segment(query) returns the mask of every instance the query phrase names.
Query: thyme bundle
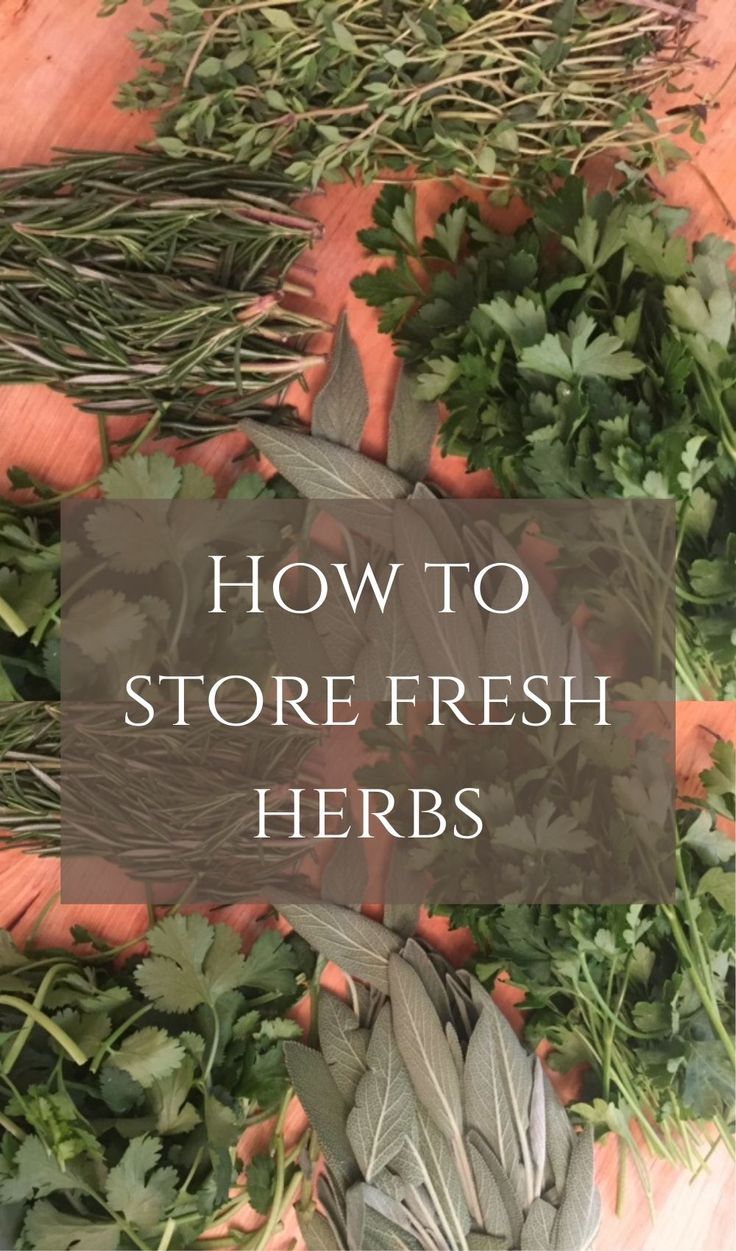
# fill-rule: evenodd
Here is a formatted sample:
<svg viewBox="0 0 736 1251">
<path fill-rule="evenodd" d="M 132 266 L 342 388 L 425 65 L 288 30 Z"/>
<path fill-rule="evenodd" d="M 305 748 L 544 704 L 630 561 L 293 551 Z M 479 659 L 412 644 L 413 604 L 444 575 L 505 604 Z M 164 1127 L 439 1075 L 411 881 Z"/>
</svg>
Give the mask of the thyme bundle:
<svg viewBox="0 0 736 1251">
<path fill-rule="evenodd" d="M 504 184 L 538 183 L 576 168 L 589 156 L 614 146 L 626 146 L 634 165 L 664 160 L 674 152 L 667 131 L 687 129 L 688 118 L 651 115 L 653 92 L 672 87 L 683 67 L 696 60 L 689 34 L 695 14 L 680 0 L 635 0 L 634 4 L 605 0 L 507 0 L 504 4 L 436 2 L 418 5 L 414 0 L 276 0 L 270 5 L 225 1 L 173 0 L 152 31 L 137 31 L 132 40 L 148 64 L 119 94 L 121 107 L 161 109 L 158 145 L 177 158 L 215 150 L 220 157 L 264 167 L 277 163 L 298 181 L 315 187 L 320 180 L 411 169 L 413 177 L 494 176 Z M 103 12 L 113 12 L 125 0 L 105 0 Z M 691 123 L 698 133 L 699 116 L 693 112 Z"/>
<path fill-rule="evenodd" d="M 32 166 L 0 173 L 0 383 L 47 383 L 100 417 L 104 443 L 104 419 L 110 415 L 149 415 L 151 430 L 205 437 L 227 428 L 244 415 L 269 416 L 265 403 L 322 358 L 305 351 L 310 336 L 322 323 L 287 309 L 284 296 L 304 289 L 287 278 L 287 271 L 317 236 L 318 225 L 288 205 L 294 194 L 293 183 L 281 176 L 234 168 L 229 162 L 192 157 L 177 164 L 157 154 L 66 153 L 49 166 Z"/>
</svg>

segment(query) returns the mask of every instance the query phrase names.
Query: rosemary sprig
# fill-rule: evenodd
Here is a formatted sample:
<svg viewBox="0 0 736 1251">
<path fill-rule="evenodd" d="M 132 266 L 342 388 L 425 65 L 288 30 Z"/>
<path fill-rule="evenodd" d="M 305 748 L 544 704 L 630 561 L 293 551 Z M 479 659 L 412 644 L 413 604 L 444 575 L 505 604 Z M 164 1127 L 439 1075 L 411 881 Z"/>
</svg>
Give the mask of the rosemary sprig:
<svg viewBox="0 0 736 1251">
<path fill-rule="evenodd" d="M 289 206 L 295 188 L 285 177 L 246 171 L 223 161 L 192 158 L 175 163 L 157 154 L 69 153 L 47 166 L 33 166 L 0 173 L 0 383 L 46 383 L 72 397 L 82 409 L 101 416 L 154 414 L 162 432 L 204 437 L 226 428 L 246 414 L 268 415 L 264 404 L 322 358 L 307 351 L 309 337 L 323 323 L 285 307 L 284 297 L 305 289 L 287 279 L 287 271 L 318 234 L 318 224 Z"/>
<path fill-rule="evenodd" d="M 0 705 L 0 827 L 14 844 L 41 851 L 55 850 L 58 842 L 59 812 L 60 729 L 58 704 L 29 703 Z"/>
<path fill-rule="evenodd" d="M 698 15 L 681 0 L 640 0 L 579 5 L 572 0 L 507 0 L 491 5 L 474 0 L 462 5 L 444 0 L 421 6 L 410 0 L 276 1 L 265 6 L 246 0 L 214 0 L 207 4 L 176 0 L 148 31 L 137 30 L 132 39 L 146 64 L 119 95 L 121 107 L 162 109 L 157 124 L 160 148 L 176 157 L 215 150 L 228 160 L 254 162 L 260 168 L 278 161 L 293 178 L 310 185 L 345 174 L 372 177 L 410 169 L 415 177 L 495 176 L 503 183 L 540 183 L 576 168 L 588 156 L 614 146 L 626 146 L 634 164 L 645 165 L 674 154 L 668 135 L 700 124 L 697 112 L 652 116 L 652 97 L 661 88 L 672 89 L 683 69 L 697 60 L 690 35 Z M 125 0 L 103 0 L 103 13 L 113 12 Z"/>
</svg>

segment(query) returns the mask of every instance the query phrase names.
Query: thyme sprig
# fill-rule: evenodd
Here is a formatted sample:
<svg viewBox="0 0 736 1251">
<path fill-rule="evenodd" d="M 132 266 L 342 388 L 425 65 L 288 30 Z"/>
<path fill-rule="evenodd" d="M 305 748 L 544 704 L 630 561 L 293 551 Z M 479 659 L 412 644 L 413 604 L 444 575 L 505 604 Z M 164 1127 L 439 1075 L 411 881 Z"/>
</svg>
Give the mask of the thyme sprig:
<svg viewBox="0 0 736 1251">
<path fill-rule="evenodd" d="M 511 0 L 490 6 L 477 0 L 461 5 L 445 0 L 422 6 L 411 0 L 278 0 L 268 5 L 228 0 L 173 0 L 152 30 L 137 30 L 132 39 L 146 64 L 119 95 L 121 107 L 160 109 L 158 146 L 177 158 L 216 150 L 220 156 L 264 168 L 278 161 L 293 178 L 310 185 L 347 174 L 369 177 L 411 168 L 414 177 L 495 175 L 503 183 L 538 183 L 577 168 L 587 157 L 616 145 L 627 146 L 636 165 L 673 155 L 669 135 L 692 126 L 698 134 L 702 111 L 651 114 L 652 97 L 660 88 L 672 89 L 684 67 L 697 61 L 690 35 L 698 15 L 680 0 L 582 4 L 569 0 Z M 102 13 L 112 13 L 125 0 L 105 0 Z"/>
</svg>

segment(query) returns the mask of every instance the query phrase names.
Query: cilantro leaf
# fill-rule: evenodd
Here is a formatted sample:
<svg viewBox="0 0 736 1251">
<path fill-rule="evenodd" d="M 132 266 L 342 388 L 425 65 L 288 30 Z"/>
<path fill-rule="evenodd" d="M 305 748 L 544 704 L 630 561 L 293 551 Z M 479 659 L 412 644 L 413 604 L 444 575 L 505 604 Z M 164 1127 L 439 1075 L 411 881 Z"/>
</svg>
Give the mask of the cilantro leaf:
<svg viewBox="0 0 736 1251">
<path fill-rule="evenodd" d="M 191 1011 L 202 1003 L 213 1006 L 222 995 L 247 982 L 246 962 L 241 952 L 239 936 L 228 926 L 211 924 L 197 913 L 186 916 L 178 914 L 166 918 L 150 931 L 148 937 L 151 955 L 136 968 L 135 979 L 143 994 L 165 1012 L 182 1013 Z"/>
<path fill-rule="evenodd" d="M 137 452 L 123 456 L 101 475 L 100 484 L 103 495 L 109 499 L 172 499 L 176 497 L 182 484 L 182 471 L 168 454 L 160 452 L 147 456 Z"/>
<path fill-rule="evenodd" d="M 170 1167 L 157 1168 L 162 1148 L 160 1139 L 143 1135 L 131 1140 L 120 1161 L 108 1174 L 105 1191 L 107 1201 L 113 1210 L 122 1214 L 125 1220 L 143 1230 L 152 1229 L 161 1222 L 170 1210 L 176 1198 L 178 1179 L 175 1169 Z"/>
<path fill-rule="evenodd" d="M 124 1071 L 143 1088 L 147 1089 L 156 1081 L 166 1077 L 176 1070 L 184 1060 L 184 1052 L 179 1042 L 163 1029 L 154 1027 L 146 1027 L 126 1036 L 120 1046 L 110 1055 L 108 1063 Z"/>
<path fill-rule="evenodd" d="M 29 1209 L 23 1229 L 25 1241 L 37 1251 L 116 1251 L 120 1245 L 121 1231 L 116 1223 L 91 1221 L 79 1216 L 60 1211 L 47 1201 L 41 1200 Z"/>
</svg>

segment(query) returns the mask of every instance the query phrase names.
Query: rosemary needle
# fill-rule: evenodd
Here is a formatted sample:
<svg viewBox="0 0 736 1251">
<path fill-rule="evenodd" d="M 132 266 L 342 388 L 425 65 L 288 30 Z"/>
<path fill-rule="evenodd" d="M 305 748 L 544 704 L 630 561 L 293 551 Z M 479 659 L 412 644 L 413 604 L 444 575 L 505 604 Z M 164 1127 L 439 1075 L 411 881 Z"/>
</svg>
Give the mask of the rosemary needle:
<svg viewBox="0 0 736 1251">
<path fill-rule="evenodd" d="M 161 432 L 203 437 L 229 427 L 244 415 L 268 415 L 264 404 L 323 358 L 308 351 L 309 337 L 324 324 L 286 307 L 285 297 L 299 286 L 287 281 L 288 270 L 319 234 L 319 225 L 289 205 L 296 192 L 287 178 L 195 157 L 175 162 L 159 154 L 66 153 L 47 166 L 32 166 L 0 173 L 0 383 L 46 383 L 72 397 L 82 410 L 98 414 L 159 415 Z"/>
</svg>

